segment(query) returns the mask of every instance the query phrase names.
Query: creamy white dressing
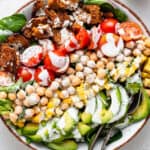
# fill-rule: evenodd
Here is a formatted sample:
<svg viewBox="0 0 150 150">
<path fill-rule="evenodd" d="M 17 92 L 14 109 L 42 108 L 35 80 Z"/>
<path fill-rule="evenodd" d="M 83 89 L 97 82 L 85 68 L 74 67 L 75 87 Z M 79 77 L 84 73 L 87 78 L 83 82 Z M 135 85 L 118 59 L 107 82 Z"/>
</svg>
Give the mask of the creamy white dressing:
<svg viewBox="0 0 150 150">
<path fill-rule="evenodd" d="M 90 113 L 92 115 L 93 115 L 96 109 L 96 98 L 95 97 L 91 97 L 93 98 L 89 99 L 86 105 L 85 112 Z"/>
<path fill-rule="evenodd" d="M 91 36 L 92 40 L 94 43 L 93 49 L 97 48 L 98 44 L 100 38 L 102 33 L 101 33 L 100 29 L 94 26 L 91 30 Z"/>
<path fill-rule="evenodd" d="M 123 49 L 124 48 L 124 44 L 122 39 L 123 38 L 119 37 L 119 40 L 116 46 L 115 41 L 115 40 L 112 33 L 108 33 L 106 36 L 107 43 L 103 44 L 101 48 L 102 51 L 104 55 L 108 56 L 109 57 L 114 57 L 118 55 Z"/>
<path fill-rule="evenodd" d="M 72 107 L 67 110 L 67 111 L 71 118 L 76 122 L 78 122 L 79 118 L 78 114 L 78 110 L 76 108 Z"/>
<path fill-rule="evenodd" d="M 28 62 L 32 57 L 36 57 L 35 58 L 39 56 L 39 54 L 42 54 L 43 50 L 42 52 L 42 47 L 37 45 L 33 46 L 32 46 L 26 49 L 21 56 L 21 61 L 24 63 L 28 63 Z"/>
<path fill-rule="evenodd" d="M 57 127 L 62 131 L 63 131 L 66 125 L 65 119 L 66 118 L 62 117 L 58 120 L 57 125 Z"/>
<path fill-rule="evenodd" d="M 82 136 L 79 131 L 78 128 L 75 128 L 72 133 L 74 138 L 77 140 L 79 140 L 83 137 Z"/>
<path fill-rule="evenodd" d="M 54 45 L 51 40 L 47 39 L 43 39 L 45 40 L 39 40 L 39 44 L 47 51 L 53 51 L 55 49 L 54 46 Z"/>
<path fill-rule="evenodd" d="M 62 67 L 66 66 L 66 62 L 68 65 L 68 60 L 67 62 L 68 56 L 59 56 L 57 55 L 53 52 L 49 51 L 48 55 L 49 53 L 49 57 L 51 61 L 51 62 L 53 65 L 54 66 L 57 68 L 64 68 Z"/>
<path fill-rule="evenodd" d="M 13 34 L 13 32 L 9 30 L 4 30 L 0 29 L 0 35 L 4 35 L 8 36 Z"/>
<path fill-rule="evenodd" d="M 39 74 L 38 76 L 41 81 L 40 82 L 41 85 L 45 86 L 49 85 L 50 77 L 48 71 L 46 69 L 42 69 L 42 70 Z"/>
</svg>

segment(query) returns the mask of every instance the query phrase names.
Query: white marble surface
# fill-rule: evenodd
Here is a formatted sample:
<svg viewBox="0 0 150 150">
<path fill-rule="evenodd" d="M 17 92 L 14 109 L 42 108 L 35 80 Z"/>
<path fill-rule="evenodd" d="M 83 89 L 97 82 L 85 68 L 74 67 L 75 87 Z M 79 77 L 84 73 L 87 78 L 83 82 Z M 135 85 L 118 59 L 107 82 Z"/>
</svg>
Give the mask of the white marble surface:
<svg viewBox="0 0 150 150">
<path fill-rule="evenodd" d="M 29 148 L 28 148 L 21 143 L 17 141 L 15 137 L 12 136 L 12 135 L 6 128 L 0 120 L 0 150 L 29 150 Z M 123 150 L 150 150 L 150 141 L 149 143 L 150 135 L 150 122 L 149 120 L 147 124 L 144 128 L 136 137 L 132 141 L 122 148 L 120 149 Z M 150 0 L 122 0 L 125 4 L 129 5 L 142 19 L 146 24 L 149 29 L 150 29 L 150 17 L 149 19 L 150 11 Z M 29 1 L 30 0 L 0 0 L 0 17 L 4 17 L 4 16 L 12 14 L 14 11 L 25 3 Z"/>
</svg>

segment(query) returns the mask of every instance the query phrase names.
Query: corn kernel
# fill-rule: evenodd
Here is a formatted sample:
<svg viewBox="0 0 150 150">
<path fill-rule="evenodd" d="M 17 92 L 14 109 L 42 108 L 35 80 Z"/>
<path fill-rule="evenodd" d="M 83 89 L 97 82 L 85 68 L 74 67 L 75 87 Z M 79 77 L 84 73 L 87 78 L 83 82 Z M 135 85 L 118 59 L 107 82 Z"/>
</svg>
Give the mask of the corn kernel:
<svg viewBox="0 0 150 150">
<path fill-rule="evenodd" d="M 72 104 L 72 99 L 70 98 L 66 98 L 68 99 L 65 99 L 64 98 L 63 103 Z"/>
</svg>

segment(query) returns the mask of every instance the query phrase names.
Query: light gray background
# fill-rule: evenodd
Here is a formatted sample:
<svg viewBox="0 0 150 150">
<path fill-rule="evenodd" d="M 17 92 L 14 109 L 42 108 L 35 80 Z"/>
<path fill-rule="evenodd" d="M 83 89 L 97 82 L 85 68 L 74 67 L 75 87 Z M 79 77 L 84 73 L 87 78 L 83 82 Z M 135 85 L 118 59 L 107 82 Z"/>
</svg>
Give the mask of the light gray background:
<svg viewBox="0 0 150 150">
<path fill-rule="evenodd" d="M 147 124 L 144 128 L 134 139 L 123 148 L 120 149 L 123 150 L 150 150 L 150 122 L 149 120 Z M 21 143 L 17 141 L 15 137 L 12 136 L 12 135 L 6 128 L 0 120 L 0 150 L 29 150 L 29 148 L 28 148 Z M 149 29 L 150 29 L 150 0 L 122 0 L 122 1 L 135 11 L 142 19 L 146 24 Z M 12 14 L 18 8 L 30 0 L 0 0 L 0 17 L 3 17 Z"/>
</svg>

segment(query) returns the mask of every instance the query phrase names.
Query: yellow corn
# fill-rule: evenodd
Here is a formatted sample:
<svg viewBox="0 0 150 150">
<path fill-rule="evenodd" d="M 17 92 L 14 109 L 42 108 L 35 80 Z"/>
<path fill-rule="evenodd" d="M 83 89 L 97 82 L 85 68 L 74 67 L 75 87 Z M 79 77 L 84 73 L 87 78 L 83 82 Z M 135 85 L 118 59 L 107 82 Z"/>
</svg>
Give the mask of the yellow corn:
<svg viewBox="0 0 150 150">
<path fill-rule="evenodd" d="M 145 65 L 144 66 L 143 71 L 149 73 L 150 73 L 150 59 L 149 57 Z"/>
<path fill-rule="evenodd" d="M 33 123 L 40 123 L 43 115 L 44 114 L 40 112 L 40 113 L 33 117 L 32 120 Z"/>
<path fill-rule="evenodd" d="M 66 98 L 68 99 L 65 99 L 64 98 L 63 103 L 72 104 L 72 99 L 70 98 Z"/>
<path fill-rule="evenodd" d="M 20 128 L 23 128 L 24 126 L 24 121 L 23 120 L 19 120 L 14 124 Z"/>
<path fill-rule="evenodd" d="M 53 108 L 54 106 L 54 102 L 52 101 L 50 101 L 47 106 L 49 108 Z"/>
<path fill-rule="evenodd" d="M 141 74 L 143 78 L 150 78 L 150 74 L 146 72 L 142 72 Z"/>
<path fill-rule="evenodd" d="M 54 109 L 47 109 L 46 112 L 46 117 L 47 121 L 48 119 L 52 118 L 52 117 L 54 114 Z"/>
</svg>

